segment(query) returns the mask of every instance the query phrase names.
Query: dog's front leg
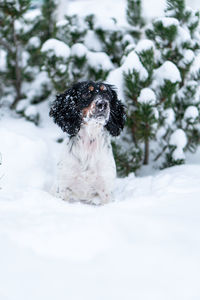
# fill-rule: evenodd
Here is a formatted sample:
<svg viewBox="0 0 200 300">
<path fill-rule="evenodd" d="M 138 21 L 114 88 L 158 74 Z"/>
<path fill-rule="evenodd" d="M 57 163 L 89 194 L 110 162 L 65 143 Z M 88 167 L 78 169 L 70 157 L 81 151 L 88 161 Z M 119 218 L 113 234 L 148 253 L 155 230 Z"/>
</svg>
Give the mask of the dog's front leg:
<svg viewBox="0 0 200 300">
<path fill-rule="evenodd" d="M 98 179 L 95 185 L 95 190 L 96 190 L 101 202 L 103 205 L 113 201 L 112 188 L 112 183 L 109 184 L 109 181 L 106 181 L 105 178 L 101 177 L 98 177 Z"/>
</svg>

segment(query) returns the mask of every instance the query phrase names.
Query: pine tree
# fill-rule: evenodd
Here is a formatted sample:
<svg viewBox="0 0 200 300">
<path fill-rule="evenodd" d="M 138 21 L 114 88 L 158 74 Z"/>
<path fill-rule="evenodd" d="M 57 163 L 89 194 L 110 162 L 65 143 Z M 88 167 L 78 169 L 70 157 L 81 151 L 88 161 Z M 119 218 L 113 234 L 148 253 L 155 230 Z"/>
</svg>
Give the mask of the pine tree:
<svg viewBox="0 0 200 300">
<path fill-rule="evenodd" d="M 38 24 L 40 33 L 41 41 L 42 42 L 44 42 L 49 39 L 55 37 L 56 31 L 56 19 L 55 14 L 57 6 L 56 1 L 54 0 L 43 0 L 42 9 L 41 7 L 42 17 L 40 23 Z"/>
<path fill-rule="evenodd" d="M 179 89 L 174 90 L 170 99 L 163 98 L 162 100 L 164 104 L 161 124 L 165 129 L 164 140 L 160 139 L 162 145 L 160 154 L 156 155 L 156 159 L 161 157 L 163 152 L 166 152 L 166 160 L 164 164 L 165 167 L 176 163 L 174 158 L 172 158 L 174 151 L 176 151 L 176 147 L 172 147 L 169 143 L 171 135 L 178 129 L 183 129 L 187 137 L 187 145 L 183 148 L 186 149 L 195 150 L 200 141 L 200 132 L 197 125 L 199 119 L 196 112 L 199 112 L 199 101 L 197 95 L 198 92 L 197 75 L 200 70 L 200 65 L 195 75 L 192 70 L 195 63 L 195 58 L 200 48 L 199 25 L 199 12 L 196 12 L 185 6 L 185 2 L 182 0 L 168 0 L 164 18 L 156 18 L 146 31 L 147 36 L 154 41 L 157 48 L 160 52 L 160 56 L 158 58 L 158 65 L 161 64 L 167 60 L 173 62 L 178 68 L 181 77 Z M 168 110 L 170 107 L 173 112 L 174 118 L 173 126 L 166 123 L 165 114 L 165 110 Z M 177 163 L 184 162 L 184 159 L 178 159 L 176 154 Z M 163 90 L 168 95 L 169 88 L 165 87 Z M 193 116 L 189 115 L 194 111 L 193 106 L 197 107 Z"/>
<path fill-rule="evenodd" d="M 22 84 L 25 77 L 28 81 L 30 74 L 24 69 L 26 69 L 23 63 L 23 59 L 25 54 L 24 47 L 26 44 L 28 39 L 28 35 L 26 31 L 26 22 L 23 18 L 25 14 L 28 10 L 30 6 L 30 0 L 11 0 L 9 1 L 3 0 L 0 5 L 1 14 L 0 15 L 0 45 L 3 47 L 7 54 L 7 70 L 4 74 L 5 82 L 7 87 L 14 88 L 15 94 L 15 98 L 11 105 L 11 108 L 15 108 L 20 99 L 23 98 Z"/>
<path fill-rule="evenodd" d="M 65 19 L 56 24 L 56 39 L 50 39 L 45 42 L 42 47 L 43 59 L 43 70 L 46 70 L 56 91 L 63 91 L 73 82 L 90 79 L 96 81 L 105 80 L 108 74 L 114 67 L 108 55 L 102 51 L 95 51 L 95 49 L 88 47 L 86 42 L 88 31 L 93 34 L 93 40 L 96 42 L 98 38 L 94 30 L 92 30 L 93 26 L 93 16 L 86 17 L 85 19 L 76 15 L 71 16 L 65 16 Z M 64 52 L 70 55 L 59 55 L 57 49 L 69 49 Z M 50 47 L 45 48 L 49 43 Z"/>
<path fill-rule="evenodd" d="M 106 53 L 111 59 L 112 63 L 119 67 L 121 60 L 121 59 L 125 50 L 125 49 L 129 44 L 134 42 L 134 39 L 130 34 L 126 28 L 121 27 L 117 24 L 117 20 L 113 19 L 108 19 L 105 25 L 97 20 L 93 19 L 94 25 L 94 30 L 99 39 L 102 44 L 102 51 Z"/>
<path fill-rule="evenodd" d="M 81 17 L 77 15 L 69 15 L 71 16 L 66 15 L 64 20 L 62 20 L 56 24 L 56 38 L 62 41 L 68 45 L 70 47 L 74 45 L 76 43 L 81 43 L 84 41 L 84 37 L 87 31 L 88 27 L 86 21 Z"/>
<path fill-rule="evenodd" d="M 116 159 L 120 165 L 118 168 L 121 174 L 124 167 L 124 176 L 128 170 L 135 170 L 143 164 L 146 165 L 151 161 L 161 159 L 160 168 L 170 157 L 170 164 L 179 164 L 184 161 L 182 151 L 176 151 L 177 145 L 171 142 L 171 137 L 176 128 L 174 128 L 175 116 L 173 105 L 173 99 L 177 92 L 181 79 L 180 72 L 174 63 L 167 60 L 159 63 L 157 59 L 159 51 L 151 40 L 141 40 L 134 49 L 129 51 L 127 56 L 123 60 L 123 64 L 109 75 L 108 81 L 114 83 L 116 77 L 124 79 L 121 89 L 127 108 L 127 128 L 119 145 L 119 151 L 116 152 Z M 134 153 L 135 150 L 135 160 L 131 160 L 129 153 Z M 176 155 L 181 153 L 181 159 Z M 127 141 L 129 145 L 127 148 Z"/>
<path fill-rule="evenodd" d="M 75 43 L 71 48 L 71 56 L 69 64 L 69 68 L 70 80 L 71 82 L 75 82 L 83 80 L 87 80 L 88 73 L 87 64 L 87 54 L 88 50 L 84 45 L 80 43 Z"/>
<path fill-rule="evenodd" d="M 142 15 L 142 1 L 140 0 L 127 0 L 126 17 L 127 21 L 130 26 L 127 29 L 128 33 L 132 36 L 135 42 L 137 42 L 141 37 L 145 23 L 144 19 Z"/>
<path fill-rule="evenodd" d="M 48 39 L 43 45 L 41 49 L 42 54 L 43 58 L 43 69 L 47 72 L 50 79 L 53 85 L 54 89 L 58 92 L 62 92 L 67 88 L 70 83 L 69 76 L 69 71 L 70 53 L 70 49 L 67 44 L 57 39 Z"/>
<path fill-rule="evenodd" d="M 158 113 L 156 106 L 157 101 L 154 91 L 150 88 L 150 84 L 152 81 L 153 70 L 155 63 L 154 52 L 154 48 L 152 42 L 145 40 L 140 42 L 134 51 L 127 56 L 132 57 L 132 69 L 130 68 L 126 71 L 124 71 L 124 77 L 125 95 L 127 100 L 126 103 L 128 107 L 128 125 L 130 129 L 132 136 L 132 140 L 136 147 L 138 147 L 141 149 L 140 153 L 143 153 L 143 164 L 147 165 L 149 162 L 150 140 L 154 138 L 157 121 L 157 117 Z M 134 59 L 136 64 L 138 64 L 138 68 L 134 66 Z M 145 143 L 143 147 L 141 143 Z"/>
<path fill-rule="evenodd" d="M 153 72 L 155 65 L 155 51 L 153 43 L 149 40 L 142 40 L 124 59 L 122 64 L 119 69 L 114 70 L 108 77 L 108 81 L 111 82 L 116 78 L 116 74 L 122 78 L 122 89 L 123 98 L 125 98 L 125 104 L 127 108 L 127 127 L 120 142 L 116 141 L 114 146 L 119 150 L 114 152 L 118 163 L 117 167 L 121 175 L 127 175 L 127 172 L 136 170 L 143 164 L 147 165 L 149 162 L 151 148 L 150 146 L 150 142 L 155 139 L 155 136 L 158 125 L 158 108 L 159 104 L 155 92 L 151 87 L 153 80 Z"/>
<path fill-rule="evenodd" d="M 144 26 L 144 20 L 142 16 L 142 4 L 141 0 L 127 0 L 127 5 L 126 14 L 128 23 L 132 26 L 136 26 L 140 27 Z"/>
</svg>

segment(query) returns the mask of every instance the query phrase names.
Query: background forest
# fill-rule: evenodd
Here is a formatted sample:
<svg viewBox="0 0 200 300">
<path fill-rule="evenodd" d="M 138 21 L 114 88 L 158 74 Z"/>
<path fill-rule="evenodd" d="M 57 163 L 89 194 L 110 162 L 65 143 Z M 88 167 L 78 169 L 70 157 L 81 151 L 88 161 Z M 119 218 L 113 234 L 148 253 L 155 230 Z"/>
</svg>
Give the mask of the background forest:
<svg viewBox="0 0 200 300">
<path fill-rule="evenodd" d="M 0 56 L 1 62 L 0 103 L 1 107 L 9 107 L 18 114 L 40 126 L 44 107 L 41 103 L 47 102 L 46 111 L 57 93 L 64 91 L 74 82 L 89 79 L 97 81 L 102 80 L 115 85 L 121 99 L 127 107 L 127 125 L 123 135 L 119 140 L 113 140 L 113 149 L 117 164 L 118 174 L 123 176 L 139 169 L 144 165 L 150 165 L 154 168 L 163 168 L 184 163 L 186 151 L 195 152 L 200 142 L 199 110 L 200 106 L 200 39 L 199 12 L 186 6 L 184 0 L 167 0 L 164 15 L 146 23 L 142 14 L 142 4 L 140 0 L 128 0 L 126 8 L 127 24 L 120 26 L 115 18 L 106 19 L 94 14 L 83 17 L 76 15 L 66 15 L 63 20 L 56 22 L 56 0 L 44 0 L 42 5 L 36 9 L 32 8 L 30 0 L 2 0 L 1 4 L 0 17 Z"/>
</svg>

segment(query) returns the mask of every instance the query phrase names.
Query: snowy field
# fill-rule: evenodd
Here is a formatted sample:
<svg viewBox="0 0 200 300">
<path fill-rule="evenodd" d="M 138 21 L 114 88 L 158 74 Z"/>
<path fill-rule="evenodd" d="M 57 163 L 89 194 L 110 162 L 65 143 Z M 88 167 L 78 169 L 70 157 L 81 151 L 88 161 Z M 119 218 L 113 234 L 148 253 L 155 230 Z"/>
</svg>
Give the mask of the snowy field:
<svg viewBox="0 0 200 300">
<path fill-rule="evenodd" d="M 137 178 L 133 173 L 126 178 L 117 179 L 114 194 L 114 202 L 106 205 L 97 207 L 80 203 L 70 204 L 53 197 L 49 192 L 55 173 L 56 165 L 62 146 L 55 141 L 64 135 L 48 116 L 48 106 L 42 103 L 43 121 L 40 127 L 4 112 L 0 113 L 0 150 L 2 162 L 0 166 L 0 300 L 200 300 L 200 149 L 195 155 L 187 154 L 186 165 L 174 167 L 160 171 L 143 169 Z M 123 23 L 125 17 L 122 12 L 125 0 L 80 1 L 70 1 L 67 8 L 70 13 L 99 12 L 103 18 L 112 14 Z M 163 1 L 146 1 L 145 6 L 148 17 L 159 15 L 163 7 Z M 185 1 L 196 9 L 199 0 Z"/>
<path fill-rule="evenodd" d="M 101 207 L 97 207 L 81 204 L 69 204 L 53 197 L 48 192 L 54 175 L 56 160 L 59 156 L 61 146 L 54 141 L 61 133 L 49 120 L 45 121 L 41 128 L 36 127 L 31 123 L 18 119 L 10 118 L 5 116 L 0 119 L 0 134 L 2 161 L 0 168 L 0 294 L 0 300 L 67 300 L 123 300 L 141 300 L 200 300 L 200 237 L 199 233 L 200 225 L 200 153 L 188 158 L 188 164 L 156 172 L 150 176 L 136 177 L 132 174 L 127 178 L 117 180 L 115 192 L 115 202 Z"/>
</svg>

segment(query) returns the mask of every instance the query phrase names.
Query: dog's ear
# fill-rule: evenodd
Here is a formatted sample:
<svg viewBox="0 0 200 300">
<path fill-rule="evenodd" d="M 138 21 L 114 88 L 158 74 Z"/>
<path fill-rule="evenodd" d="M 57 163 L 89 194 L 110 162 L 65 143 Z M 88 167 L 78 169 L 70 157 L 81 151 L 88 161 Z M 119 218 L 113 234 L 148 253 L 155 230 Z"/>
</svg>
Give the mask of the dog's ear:
<svg viewBox="0 0 200 300">
<path fill-rule="evenodd" d="M 82 120 L 80 110 L 78 109 L 77 102 L 77 94 L 76 89 L 72 87 L 73 88 L 70 88 L 62 94 L 56 96 L 56 99 L 52 104 L 49 115 L 53 118 L 55 123 L 65 132 L 71 137 L 76 135 L 78 132 L 80 128 Z"/>
<path fill-rule="evenodd" d="M 108 122 L 105 127 L 109 131 L 112 136 L 117 136 L 120 134 L 124 127 L 126 119 L 125 106 L 120 102 L 122 101 L 118 100 L 117 94 L 113 87 L 109 85 L 110 90 L 112 97 L 111 96 L 110 107 L 110 116 Z"/>
</svg>

